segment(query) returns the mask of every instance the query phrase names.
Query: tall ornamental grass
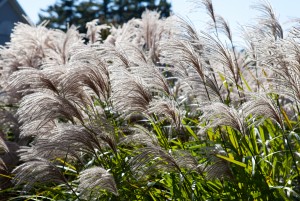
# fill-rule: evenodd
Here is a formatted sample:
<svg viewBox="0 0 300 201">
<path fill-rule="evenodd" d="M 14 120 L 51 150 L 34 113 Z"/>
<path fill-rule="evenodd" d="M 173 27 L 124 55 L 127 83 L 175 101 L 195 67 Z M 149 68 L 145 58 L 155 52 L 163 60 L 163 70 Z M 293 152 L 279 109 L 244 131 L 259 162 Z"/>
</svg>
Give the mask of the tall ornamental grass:
<svg viewBox="0 0 300 201">
<path fill-rule="evenodd" d="M 140 19 L 133 19 L 121 26 L 99 25 L 94 21 L 87 23 L 88 32 L 82 36 L 73 26 L 66 32 L 46 28 L 46 23 L 39 25 L 16 24 L 10 42 L 0 49 L 1 80 L 0 135 L 0 197 L 4 200 L 197 200 L 300 200 L 300 136 L 299 104 L 300 100 L 300 20 L 296 20 L 285 32 L 267 1 L 255 6 L 262 14 L 255 25 L 243 27 L 244 47 L 237 46 L 229 24 L 216 13 L 210 0 L 203 0 L 202 4 L 210 17 L 206 31 L 198 31 L 188 22 L 173 16 L 162 20 L 156 11 L 146 11 Z M 101 31 L 110 31 L 107 38 L 101 38 Z"/>
</svg>

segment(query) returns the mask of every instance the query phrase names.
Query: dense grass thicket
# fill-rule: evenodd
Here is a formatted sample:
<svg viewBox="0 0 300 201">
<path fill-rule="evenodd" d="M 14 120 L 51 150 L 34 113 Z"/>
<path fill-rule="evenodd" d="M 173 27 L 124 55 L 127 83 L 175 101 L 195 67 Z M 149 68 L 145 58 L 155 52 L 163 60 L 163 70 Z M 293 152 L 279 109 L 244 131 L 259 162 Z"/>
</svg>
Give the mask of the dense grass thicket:
<svg viewBox="0 0 300 201">
<path fill-rule="evenodd" d="M 300 200 L 300 194 L 300 123 L 299 110 L 300 92 L 300 20 L 295 20 L 285 32 L 280 25 L 270 5 L 265 2 L 254 7 L 263 13 L 254 25 L 244 27 L 243 35 L 245 47 L 238 47 L 235 43 L 230 28 L 224 19 L 216 13 L 210 0 L 203 0 L 202 4 L 210 16 L 209 29 L 197 32 L 191 24 L 174 16 L 164 19 L 159 19 L 159 13 L 147 10 L 140 19 L 133 19 L 119 28 L 108 25 L 97 25 L 96 21 L 87 23 L 88 33 L 82 36 L 73 26 L 65 32 L 45 28 L 45 24 L 35 26 L 17 24 L 11 37 L 11 42 L 0 49 L 1 85 L 0 127 L 0 200 L 178 200 Z M 109 32 L 106 39 L 100 33 Z"/>
</svg>

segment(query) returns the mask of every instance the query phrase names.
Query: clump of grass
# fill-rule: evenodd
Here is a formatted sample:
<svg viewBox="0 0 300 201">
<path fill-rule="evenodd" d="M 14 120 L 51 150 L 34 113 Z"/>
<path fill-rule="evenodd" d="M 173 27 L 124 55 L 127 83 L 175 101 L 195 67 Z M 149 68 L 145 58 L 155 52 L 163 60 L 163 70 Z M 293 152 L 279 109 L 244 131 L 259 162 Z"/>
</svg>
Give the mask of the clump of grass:
<svg viewBox="0 0 300 201">
<path fill-rule="evenodd" d="M 242 51 L 235 45 L 230 27 L 226 21 L 216 13 L 210 0 L 204 0 L 203 4 L 211 18 L 209 32 L 196 32 L 192 25 L 175 16 L 160 20 L 158 12 L 146 11 L 140 19 L 133 19 L 119 28 L 111 27 L 110 35 L 104 41 L 98 32 L 103 26 L 98 27 L 94 22 L 88 23 L 87 43 L 73 26 L 66 33 L 47 29 L 44 24 L 34 27 L 23 24 L 16 24 L 11 42 L 0 50 L 1 81 L 2 93 L 0 149 L 0 196 L 10 199 L 43 200 L 196 200 L 220 199 L 241 200 L 298 200 L 300 191 L 299 158 L 299 73 L 300 65 L 298 45 L 299 28 L 295 25 L 285 34 L 270 5 L 265 3 L 256 6 L 263 14 L 257 25 L 248 29 L 245 33 L 247 47 Z"/>
</svg>

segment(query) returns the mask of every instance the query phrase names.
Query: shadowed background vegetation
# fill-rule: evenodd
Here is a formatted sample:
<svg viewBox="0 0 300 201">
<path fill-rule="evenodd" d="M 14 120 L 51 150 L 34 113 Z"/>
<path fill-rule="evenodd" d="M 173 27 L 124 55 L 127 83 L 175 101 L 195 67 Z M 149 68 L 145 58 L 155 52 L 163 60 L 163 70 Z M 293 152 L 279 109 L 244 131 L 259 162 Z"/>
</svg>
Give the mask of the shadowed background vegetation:
<svg viewBox="0 0 300 201">
<path fill-rule="evenodd" d="M 120 25 L 134 18 L 140 18 L 142 14 L 146 9 L 151 10 L 155 10 L 159 11 L 162 17 L 168 17 L 170 13 L 171 4 L 165 0 L 105 0 L 101 1 L 97 0 L 58 0 L 54 5 L 50 5 L 39 14 L 39 19 L 40 23 L 45 21 L 49 21 L 47 25 L 48 28 L 52 28 L 59 29 L 66 31 L 69 26 L 74 25 L 78 27 L 78 31 L 85 34 L 87 30 L 85 24 L 90 21 L 97 19 L 100 24 L 109 24 Z"/>
<path fill-rule="evenodd" d="M 237 47 L 227 21 L 215 12 L 211 0 L 202 0 L 202 4 L 210 17 L 209 30 L 197 32 L 191 24 L 174 16 L 161 18 L 158 12 L 146 10 L 140 18 L 131 20 L 119 27 L 111 25 L 99 25 L 94 21 L 88 22 L 85 37 L 73 25 L 65 32 L 55 29 L 47 29 L 43 23 L 38 26 L 19 24 L 15 26 L 10 43 L 0 49 L 1 85 L 0 197 L 5 200 L 299 200 L 300 189 L 299 160 L 300 143 L 299 130 L 300 72 L 299 20 L 295 20 L 285 32 L 267 1 L 254 5 L 262 14 L 254 26 L 244 26 L 243 34 L 245 47 Z M 110 33 L 107 38 L 101 38 L 100 31 L 109 28 Z"/>
</svg>

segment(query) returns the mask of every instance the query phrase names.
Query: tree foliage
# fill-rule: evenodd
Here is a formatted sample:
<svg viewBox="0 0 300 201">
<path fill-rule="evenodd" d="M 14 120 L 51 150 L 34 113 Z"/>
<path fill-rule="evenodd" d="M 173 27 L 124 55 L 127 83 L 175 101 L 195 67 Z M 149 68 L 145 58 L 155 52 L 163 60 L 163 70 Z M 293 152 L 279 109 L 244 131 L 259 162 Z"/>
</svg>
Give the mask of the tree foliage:
<svg viewBox="0 0 300 201">
<path fill-rule="evenodd" d="M 39 14 L 40 22 L 42 22 L 46 20 L 49 21 L 48 27 L 58 29 L 66 30 L 68 26 L 74 25 L 79 27 L 79 32 L 85 32 L 86 30 L 84 26 L 86 23 L 95 19 L 98 19 L 100 24 L 111 23 L 115 25 L 119 25 L 124 23 L 133 18 L 140 18 L 145 9 L 156 10 L 160 12 L 162 17 L 169 17 L 171 9 L 171 4 L 165 0 L 145 0 L 141 1 L 133 0 L 102 0 L 104 1 L 96 0 L 61 0 L 45 9 Z"/>
</svg>

